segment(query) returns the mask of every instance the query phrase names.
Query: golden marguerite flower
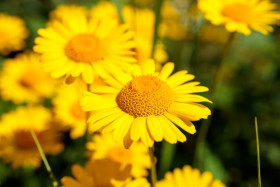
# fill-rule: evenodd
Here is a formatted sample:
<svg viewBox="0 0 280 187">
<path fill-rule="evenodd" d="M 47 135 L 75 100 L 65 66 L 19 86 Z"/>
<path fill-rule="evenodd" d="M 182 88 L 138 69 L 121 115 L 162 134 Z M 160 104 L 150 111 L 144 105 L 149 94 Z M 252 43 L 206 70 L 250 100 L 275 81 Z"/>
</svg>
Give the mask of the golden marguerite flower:
<svg viewBox="0 0 280 187">
<path fill-rule="evenodd" d="M 132 41 L 133 35 L 128 29 L 128 25 L 119 25 L 117 20 L 108 18 L 100 19 L 95 19 L 94 17 L 90 17 L 88 11 L 84 11 L 80 6 L 76 6 L 76 12 L 72 4 L 71 11 L 65 11 L 65 6 L 63 10 L 63 14 L 54 13 L 53 16 L 57 15 L 58 19 L 52 19 L 50 25 L 45 29 L 39 29 L 37 34 L 41 35 L 35 39 L 34 51 L 42 54 L 41 58 L 45 70 L 52 73 L 50 74 L 55 78 L 56 78 L 66 75 L 66 83 L 72 83 L 76 77 L 82 76 L 83 80 L 87 83 L 92 83 L 97 76 L 104 76 L 106 72 L 109 72 L 123 70 L 128 70 L 136 60 L 131 56 L 135 53 L 131 49 L 135 46 L 135 42 Z"/>
<path fill-rule="evenodd" d="M 59 88 L 57 95 L 53 100 L 54 109 L 55 115 L 58 120 L 62 122 L 63 125 L 71 127 L 70 132 L 70 137 L 74 139 L 83 136 L 86 130 L 87 125 L 86 124 L 86 112 L 83 111 L 79 103 L 80 99 L 87 88 L 86 84 L 85 83 L 81 81 L 74 82 L 76 83 Z"/>
<path fill-rule="evenodd" d="M 269 25 L 279 23 L 280 17 L 280 12 L 276 11 L 277 5 L 270 2 L 270 0 L 199 0 L 198 5 L 200 10 L 205 13 L 205 17 L 215 25 L 225 25 L 226 29 L 230 32 L 234 32 L 236 31 L 248 35 L 251 33 L 251 29 L 258 31 L 266 35 L 274 29 Z"/>
<path fill-rule="evenodd" d="M 146 169 L 149 169 L 151 166 L 150 158 L 147 147 L 142 143 L 140 142 L 135 142 L 135 143 L 131 145 L 130 149 L 125 149 L 122 143 L 123 142 L 117 142 L 113 141 L 113 138 L 111 134 L 101 134 L 99 135 L 97 134 L 93 136 L 93 141 L 88 143 L 87 147 L 92 153 L 92 159 L 109 159 L 115 162 L 120 163 L 123 167 L 127 165 L 131 165 L 132 166 L 131 173 L 132 176 L 137 178 L 138 177 L 145 176 L 149 175 Z"/>
<path fill-rule="evenodd" d="M 28 102 L 33 103 L 41 101 L 44 98 L 48 98 L 53 94 L 56 82 L 49 74 L 43 71 L 40 63 L 40 59 L 39 55 L 31 52 L 27 52 L 18 55 L 14 58 L 8 59 L 3 62 L 2 70 L 0 73 L 0 90 L 2 98 L 6 100 L 11 100 L 16 103 Z"/>
<path fill-rule="evenodd" d="M 113 162 L 107 159 L 104 159 L 100 160 L 90 160 L 85 166 L 85 168 L 83 168 L 77 164 L 72 166 L 72 173 L 76 179 L 71 178 L 66 176 L 61 179 L 62 184 L 66 187 L 114 187 L 114 181 L 118 181 L 119 184 L 121 184 L 121 181 L 126 181 L 130 176 L 130 170 L 131 168 L 129 166 L 125 167 L 121 167 L 121 164 Z"/>
<path fill-rule="evenodd" d="M 21 107 L 14 111 L 4 114 L 0 123 L 0 157 L 6 162 L 11 164 L 13 168 L 17 168 L 26 165 L 31 165 L 35 167 L 39 167 L 41 163 L 41 157 L 34 141 L 32 137 L 30 131 L 32 127 L 41 145 L 43 150 L 46 155 L 51 154 L 57 154 L 63 150 L 64 146 L 61 140 L 62 136 L 57 125 L 53 125 L 51 122 L 51 113 L 46 109 L 42 107 Z"/>
<path fill-rule="evenodd" d="M 16 16 L 11 16 L 4 13 L 0 13 L 0 26 L 1 24 L 0 31 L 0 54 L 6 55 L 13 51 L 17 51 L 23 49 L 25 46 L 25 41 L 24 41 L 28 36 L 28 31 L 23 20 L 20 18 Z"/>
<path fill-rule="evenodd" d="M 164 179 L 161 180 L 156 183 L 156 187 L 227 187 L 219 180 L 213 180 L 213 176 L 211 172 L 206 171 L 201 174 L 199 170 L 198 169 L 194 169 L 187 165 L 183 167 L 183 169 L 176 168 L 173 172 L 173 173 L 170 172 L 166 173 Z"/>
<path fill-rule="evenodd" d="M 90 130 L 95 131 L 101 129 L 103 133 L 109 133 L 113 132 L 114 141 L 123 141 L 125 148 L 129 147 L 132 142 L 141 139 L 144 144 L 150 147 L 153 146 L 154 141 L 160 142 L 163 138 L 170 143 L 182 142 L 186 141 L 186 137 L 175 125 L 194 135 L 196 131 L 195 127 L 191 121 L 196 121 L 202 118 L 206 119 L 211 112 L 208 108 L 197 102 L 211 102 L 207 99 L 193 93 L 209 91 L 207 87 L 199 86 L 199 82 L 187 82 L 195 78 L 186 71 L 180 71 L 170 76 L 174 68 L 174 63 L 167 63 L 158 74 L 155 70 L 155 65 L 154 61 L 150 59 L 145 62 L 141 67 L 137 66 L 131 74 L 121 72 L 106 81 L 111 86 L 94 87 L 93 93 L 87 92 L 81 100 L 82 109 L 86 111 L 94 111 L 95 113 L 89 118 Z"/>
</svg>

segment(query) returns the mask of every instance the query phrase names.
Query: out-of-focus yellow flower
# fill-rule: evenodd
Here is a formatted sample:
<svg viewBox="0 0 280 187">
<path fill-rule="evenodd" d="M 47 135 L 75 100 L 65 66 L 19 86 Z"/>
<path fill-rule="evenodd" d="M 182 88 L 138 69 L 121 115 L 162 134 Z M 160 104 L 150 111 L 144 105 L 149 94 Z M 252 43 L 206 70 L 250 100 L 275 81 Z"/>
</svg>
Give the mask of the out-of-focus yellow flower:
<svg viewBox="0 0 280 187">
<path fill-rule="evenodd" d="M 82 109 L 86 111 L 94 111 L 95 113 L 89 118 L 90 130 L 95 131 L 100 129 L 104 133 L 113 133 L 114 141 L 123 142 L 126 148 L 130 146 L 132 142 L 141 139 L 144 144 L 150 147 L 154 145 L 154 141 L 160 142 L 164 139 L 170 143 L 182 142 L 186 141 L 186 137 L 175 125 L 194 135 L 196 131 L 195 127 L 191 121 L 196 121 L 202 118 L 206 119 L 211 112 L 208 108 L 197 102 L 211 102 L 207 99 L 193 93 L 209 91 L 207 87 L 199 86 L 200 82 L 187 82 L 195 78 L 186 71 L 180 71 L 170 76 L 174 68 L 174 63 L 167 63 L 160 72 L 155 72 L 155 64 L 153 60 L 147 60 L 141 67 L 137 66 L 131 74 L 120 73 L 107 80 L 110 86 L 94 87 L 93 93 L 87 92 L 81 100 Z"/>
<path fill-rule="evenodd" d="M 81 81 L 74 82 L 76 83 L 59 88 L 57 95 L 53 101 L 54 106 L 54 110 L 56 117 L 59 121 L 63 122 L 64 125 L 71 127 L 70 136 L 70 137 L 74 139 L 83 136 L 86 130 L 86 112 L 83 111 L 80 106 L 79 101 L 87 87 L 85 83 Z"/>
<path fill-rule="evenodd" d="M 202 175 L 198 169 L 193 169 L 189 166 L 184 166 L 183 169 L 176 168 L 173 172 L 174 173 L 169 172 L 165 175 L 164 179 L 158 182 L 157 181 L 156 187 L 206 187 L 227 187 L 219 180 L 213 180 L 213 176 L 211 172 L 203 172 Z"/>
<path fill-rule="evenodd" d="M 223 43 L 227 42 L 227 41 L 229 37 L 229 32 L 228 32 L 223 28 L 215 26 L 211 24 L 204 24 L 201 28 L 198 34 L 199 35 L 199 39 L 205 42 L 219 43 Z"/>
<path fill-rule="evenodd" d="M 56 125 L 51 124 L 51 113 L 46 109 L 42 107 L 29 107 L 25 108 L 21 107 L 17 109 L 17 110 L 3 115 L 0 124 L 0 157 L 6 162 L 11 164 L 13 168 L 17 168 L 26 165 L 31 165 L 35 167 L 39 167 L 41 163 L 41 157 L 34 141 L 32 137 L 30 131 L 32 127 L 41 145 L 43 150 L 46 155 L 51 154 L 57 154 L 62 151 L 64 146 L 61 141 L 61 135 L 59 131 L 61 129 Z"/>
<path fill-rule="evenodd" d="M 116 6 L 111 2 L 103 0 L 100 0 L 97 5 L 92 7 L 90 10 L 90 17 L 92 17 L 96 19 L 108 18 L 109 19 L 114 19 L 118 21 L 120 24 L 120 19 Z"/>
<path fill-rule="evenodd" d="M 177 10 L 169 0 L 165 0 L 163 3 L 161 10 L 161 22 L 159 26 L 159 30 L 158 31 L 160 36 L 164 38 L 166 37 L 169 38 L 176 40 L 181 40 L 187 37 L 187 31 L 185 27 L 182 23 L 184 15 Z"/>
<path fill-rule="evenodd" d="M 56 78 L 66 75 L 66 83 L 72 83 L 76 77 L 82 76 L 83 80 L 87 83 L 92 83 L 97 76 L 105 76 L 106 72 L 117 72 L 121 70 L 129 71 L 132 63 L 136 62 L 135 58 L 131 57 L 136 53 L 131 50 L 135 46 L 135 42 L 132 41 L 133 35 L 130 31 L 127 31 L 128 27 L 127 25 L 119 25 L 115 19 L 106 18 L 102 19 L 97 19 L 90 17 L 88 12 L 84 12 L 80 6 L 75 7 L 79 10 L 75 11 L 74 10 L 73 4 L 68 11 L 63 10 L 63 14 L 57 13 L 53 15 L 59 15 L 57 20 L 52 20 L 50 25 L 45 29 L 39 29 L 37 34 L 41 35 L 35 39 L 34 51 L 42 54 L 41 58 L 45 70 L 52 73 L 50 74 L 55 78 Z M 70 10 L 73 10 L 74 15 Z"/>
<path fill-rule="evenodd" d="M 150 9 L 146 8 L 142 8 L 142 9 L 130 6 L 123 6 L 122 13 L 125 23 L 129 25 L 130 29 L 134 32 L 135 36 L 136 46 L 136 58 L 140 64 L 146 60 L 153 57 L 152 56 L 153 38 L 154 32 L 155 16 L 154 12 Z M 120 19 L 116 7 L 111 3 L 106 1 L 102 1 L 96 6 L 92 7 L 90 16 L 98 18 L 107 17 L 112 19 L 116 19 L 120 23 Z M 155 53 L 153 58 L 160 64 L 167 61 L 168 57 L 163 45 L 164 44 L 160 43 L 155 46 Z"/>
<path fill-rule="evenodd" d="M 17 51 L 22 49 L 26 46 L 24 41 L 28 36 L 28 31 L 23 20 L 16 16 L 12 16 L 2 13 L 0 13 L 0 26 L 1 24 L 0 31 L 0 54 L 6 55 L 13 51 Z"/>
<path fill-rule="evenodd" d="M 74 179 L 70 177 L 63 177 L 61 180 L 62 184 L 66 187 L 111 187 L 116 186 L 112 184 L 117 181 L 119 181 L 116 183 L 120 184 L 130 178 L 130 169 L 132 169 L 128 166 L 123 168 L 122 169 L 121 164 L 113 162 L 108 159 L 103 159 L 101 160 L 92 160 L 87 163 L 84 168 L 78 165 L 73 165 L 72 168 L 72 172 L 74 176 L 77 179 Z"/>
<path fill-rule="evenodd" d="M 131 174 L 134 178 L 135 177 L 147 176 L 148 172 L 145 170 L 150 168 L 151 167 L 150 158 L 147 147 L 143 144 L 140 142 L 135 142 L 135 143 L 131 145 L 130 149 L 125 149 L 123 146 L 122 142 L 117 142 L 113 141 L 113 138 L 111 134 L 103 134 L 99 135 L 94 135 L 93 137 L 93 141 L 88 143 L 87 146 L 90 151 L 92 151 L 92 159 L 109 159 L 115 162 L 120 163 L 124 168 L 127 164 L 132 166 Z"/>
<path fill-rule="evenodd" d="M 201 11 L 205 13 L 205 17 L 215 25 L 225 25 L 226 29 L 230 32 L 234 32 L 236 31 L 248 35 L 251 33 L 251 29 L 258 31 L 266 35 L 274 29 L 269 25 L 279 23 L 280 17 L 280 12 L 276 11 L 277 5 L 270 2 L 270 0 L 199 0 L 198 5 Z"/>
<path fill-rule="evenodd" d="M 152 10 L 147 8 L 143 9 L 136 8 L 131 6 L 125 6 L 123 9 L 123 16 L 125 21 L 135 33 L 135 40 L 137 44 L 136 51 L 136 57 L 140 64 L 144 62 L 146 60 L 152 58 L 153 37 L 154 35 L 155 13 Z M 160 64 L 167 61 L 168 57 L 167 53 L 166 52 L 162 43 L 158 43 L 155 47 L 155 53 L 153 57 L 157 63 L 158 62 Z"/>
<path fill-rule="evenodd" d="M 39 55 L 31 52 L 27 52 L 22 54 L 17 55 L 14 59 L 8 59 L 3 62 L 3 66 L 2 71 L 0 75 L 0 84 L 1 94 L 4 100 L 11 100 L 16 103 L 29 102 L 33 103 L 38 102 L 44 98 L 48 98 L 53 94 L 56 83 L 56 81 L 50 77 L 48 73 L 44 72 L 41 67 Z"/>
</svg>

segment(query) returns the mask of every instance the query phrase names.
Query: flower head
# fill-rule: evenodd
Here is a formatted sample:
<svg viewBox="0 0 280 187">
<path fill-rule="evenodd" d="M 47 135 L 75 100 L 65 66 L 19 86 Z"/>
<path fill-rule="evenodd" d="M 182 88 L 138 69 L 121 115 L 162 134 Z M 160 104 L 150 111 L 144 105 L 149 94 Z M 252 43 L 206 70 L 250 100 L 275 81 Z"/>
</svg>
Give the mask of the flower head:
<svg viewBox="0 0 280 187">
<path fill-rule="evenodd" d="M 213 180 L 213 176 L 212 173 L 206 171 L 201 174 L 199 170 L 197 169 L 193 169 L 189 166 L 184 166 L 183 169 L 176 168 L 173 172 L 173 173 L 170 172 L 166 173 L 164 179 L 158 182 L 157 181 L 156 187 L 193 187 L 197 186 L 202 187 L 227 187 L 219 180 Z"/>
<path fill-rule="evenodd" d="M 119 182 L 127 180 L 130 176 L 130 170 L 131 168 L 129 166 L 122 168 L 120 164 L 118 163 L 113 162 L 107 159 L 104 159 L 100 160 L 92 160 L 86 163 L 85 168 L 83 168 L 78 165 L 73 165 L 72 168 L 72 172 L 74 176 L 77 179 L 74 179 L 70 177 L 63 177 L 61 180 L 62 184 L 66 187 L 75 187 L 79 186 L 90 187 L 112 187 L 116 185 L 112 185 L 114 181 L 119 181 Z"/>
<path fill-rule="evenodd" d="M 92 83 L 97 76 L 105 76 L 106 72 L 112 72 L 122 70 L 128 70 L 135 61 L 135 59 L 131 56 L 135 53 L 131 50 L 136 44 L 132 41 L 133 35 L 128 29 L 127 25 L 119 25 L 117 20 L 108 18 L 100 19 L 90 17 L 88 11 L 84 11 L 81 7 L 77 6 L 75 11 L 75 7 L 71 6 L 69 12 L 64 6 L 63 13 L 54 13 L 53 17 L 58 19 L 53 19 L 46 29 L 39 29 L 37 34 L 41 35 L 35 39 L 34 51 L 42 54 L 41 58 L 46 71 L 51 72 L 52 77 L 57 78 L 66 75 L 66 83 L 72 83 L 75 78 L 81 76 L 86 83 Z"/>
<path fill-rule="evenodd" d="M 0 54 L 6 55 L 13 51 L 17 51 L 22 49 L 26 46 L 25 45 L 24 39 L 26 39 L 28 35 L 28 31 L 23 20 L 20 18 L 16 16 L 12 16 L 2 13 L 0 13 L 0 26 L 1 24 L 0 31 Z"/>
<path fill-rule="evenodd" d="M 29 102 L 34 103 L 41 101 L 44 98 L 48 98 L 53 94 L 56 83 L 56 81 L 51 78 L 47 73 L 43 71 L 41 67 L 39 55 L 31 52 L 27 52 L 22 54 L 17 55 L 14 59 L 8 59 L 3 62 L 3 67 L 2 71 L 0 75 L 0 89 L 3 99 L 7 100 L 11 100 L 17 103 Z"/>
<path fill-rule="evenodd" d="M 40 143 L 45 154 L 57 154 L 62 151 L 64 146 L 61 141 L 61 135 L 59 131 L 59 128 L 55 128 L 51 123 L 51 113 L 46 109 L 42 107 L 29 107 L 25 108 L 21 107 L 17 109 L 18 110 L 3 115 L 0 124 L 0 157 L 4 159 L 5 162 L 12 164 L 12 167 L 17 168 L 29 164 L 35 167 L 39 167 L 41 163 L 41 158 L 40 154 L 32 137 L 30 131 L 32 127 Z"/>
<path fill-rule="evenodd" d="M 86 112 L 83 111 L 80 106 L 79 101 L 82 96 L 83 93 L 86 89 L 86 85 L 85 83 L 81 81 L 74 82 L 76 83 L 59 88 L 57 95 L 53 100 L 54 110 L 56 118 L 64 124 L 64 126 L 68 126 L 71 127 L 70 132 L 70 137 L 74 139 L 83 136 L 86 130 L 87 125 L 86 124 Z"/>
<path fill-rule="evenodd" d="M 93 89 L 93 93 L 88 92 L 81 100 L 81 105 L 83 110 L 96 112 L 89 118 L 90 127 L 91 131 L 101 130 L 105 133 L 109 133 L 113 132 L 113 137 L 115 141 L 123 141 L 125 147 L 129 147 L 132 142 L 140 139 L 149 147 L 153 146 L 154 141 L 161 141 L 164 139 L 171 143 L 182 142 L 186 141 L 186 137 L 175 125 L 194 135 L 196 129 L 191 121 L 196 121 L 202 118 L 207 118 L 211 111 L 206 107 L 197 102 L 211 102 L 207 99 L 194 93 L 208 91 L 208 87 L 198 86 L 200 82 L 188 82 L 195 77 L 185 71 L 180 71 L 170 76 L 174 68 L 174 63 L 167 63 L 159 73 L 155 72 L 155 64 L 153 60 L 147 60 L 143 65 L 141 69 L 137 65 L 132 74 L 128 74 L 120 73 L 115 75 L 106 81 L 110 86 L 97 87 Z"/>
<path fill-rule="evenodd" d="M 267 34 L 274 29 L 269 25 L 279 23 L 280 17 L 280 13 L 276 11 L 277 5 L 270 2 L 270 0 L 200 0 L 198 5 L 201 11 L 204 11 L 206 19 L 210 20 L 214 25 L 225 25 L 226 29 L 231 32 L 237 31 L 246 35 L 250 34 L 252 29 L 262 33 L 263 34 Z"/>
<path fill-rule="evenodd" d="M 147 176 L 148 172 L 145 170 L 151 167 L 150 158 L 148 152 L 148 150 L 146 146 L 140 142 L 135 142 L 135 143 L 131 145 L 130 149 L 125 149 L 123 146 L 122 142 L 117 142 L 113 141 L 113 138 L 111 134 L 101 134 L 99 135 L 94 135 L 93 137 L 93 141 L 88 143 L 87 146 L 90 151 L 92 151 L 92 159 L 109 159 L 113 161 L 114 162 L 119 163 L 124 167 L 128 165 L 131 165 L 131 174 L 134 178 L 135 177 Z"/>
</svg>

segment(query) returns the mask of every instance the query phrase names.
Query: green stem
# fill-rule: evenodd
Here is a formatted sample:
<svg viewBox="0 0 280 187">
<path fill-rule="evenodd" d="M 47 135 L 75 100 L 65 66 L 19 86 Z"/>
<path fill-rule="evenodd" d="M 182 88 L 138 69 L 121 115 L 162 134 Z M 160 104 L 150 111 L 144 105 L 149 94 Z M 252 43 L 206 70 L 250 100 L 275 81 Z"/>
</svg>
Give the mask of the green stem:
<svg viewBox="0 0 280 187">
<path fill-rule="evenodd" d="M 149 149 L 149 153 L 151 161 L 151 169 L 150 173 L 151 183 L 151 187 L 155 187 L 157 180 L 156 164 L 156 159 L 154 155 L 154 147 L 150 147 Z"/>
<path fill-rule="evenodd" d="M 166 172 L 167 171 L 169 170 L 172 164 L 172 163 L 175 153 L 177 145 L 178 144 L 171 144 L 165 141 L 162 142 L 161 157 L 159 165 L 159 177 L 163 177 Z"/>
<path fill-rule="evenodd" d="M 215 103 L 215 98 L 218 88 L 222 81 L 224 59 L 227 54 L 232 43 L 235 35 L 235 32 L 231 32 L 229 36 L 228 40 L 225 44 L 222 51 L 221 55 L 218 61 L 216 73 L 214 75 L 212 87 L 211 92 L 209 98 L 213 103 Z M 198 168 L 203 169 L 203 165 L 201 155 L 202 157 L 204 149 L 205 145 L 205 142 L 212 118 L 212 114 L 207 120 L 203 120 L 201 124 L 201 126 L 197 136 L 197 142 L 194 157 L 193 165 Z M 216 104 L 211 104 L 209 108 L 212 112 L 213 113 L 215 105 Z"/>
<path fill-rule="evenodd" d="M 160 22 L 160 18 L 161 14 L 160 14 L 163 1 L 164 0 L 156 0 L 155 3 L 155 10 L 154 8 L 155 16 L 155 20 L 154 31 L 153 42 L 152 53 L 151 53 L 153 57 L 154 55 L 156 43 L 159 37 L 158 34 L 158 27 Z"/>
<path fill-rule="evenodd" d="M 255 125 L 256 137 L 256 141 L 257 157 L 258 173 L 258 187 L 261 187 L 261 178 L 260 163 L 260 156 L 259 145 L 259 141 L 258 130 L 257 117 L 255 117 Z"/>
<path fill-rule="evenodd" d="M 59 187 L 59 183 L 58 182 L 55 178 L 55 177 L 47 160 L 45 155 L 39 142 L 35 133 L 33 132 L 35 131 L 31 128 L 30 127 L 30 131 L 35 143 L 40 154 L 42 158 L 44 164 L 51 180 L 54 187 Z"/>
</svg>

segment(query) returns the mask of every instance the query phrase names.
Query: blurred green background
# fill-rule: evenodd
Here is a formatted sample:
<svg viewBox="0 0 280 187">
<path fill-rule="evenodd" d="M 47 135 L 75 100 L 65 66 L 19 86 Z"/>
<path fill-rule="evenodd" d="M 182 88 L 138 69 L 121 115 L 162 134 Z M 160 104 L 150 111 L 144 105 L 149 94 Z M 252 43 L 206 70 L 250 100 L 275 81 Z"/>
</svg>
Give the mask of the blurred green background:
<svg viewBox="0 0 280 187">
<path fill-rule="evenodd" d="M 237 34 L 225 59 L 223 69 L 224 74 L 216 95 L 215 104 L 215 109 L 212 114 L 212 119 L 206 142 L 206 148 L 203 155 L 203 169 L 213 172 L 215 178 L 219 178 L 230 187 L 249 187 L 257 186 L 257 160 L 254 121 L 254 117 L 258 116 L 262 181 L 263 186 L 275 186 L 279 185 L 280 161 L 280 53 L 280 28 L 275 26 L 275 31 L 266 36 L 253 31 L 251 35 L 247 36 L 241 34 Z M 211 89 L 218 62 L 224 43 L 216 39 L 224 35 L 225 39 L 228 35 L 223 27 L 218 28 L 221 32 L 202 32 L 202 27 L 210 23 L 202 19 L 192 19 L 183 8 L 176 1 L 173 3 L 181 11 L 186 13 L 181 22 L 187 21 L 187 37 L 179 40 L 174 40 L 166 38 L 162 39 L 169 57 L 169 61 L 175 62 L 177 70 L 186 69 L 196 76 L 195 80 Z M 37 35 L 37 29 L 44 27 L 47 21 L 49 11 L 54 9 L 57 5 L 65 3 L 72 3 L 84 5 L 89 7 L 97 3 L 93 0 L 73 0 L 69 1 L 63 0 L 0 0 L 0 11 L 23 18 L 30 32 L 27 42 L 27 48 L 32 49 L 34 39 Z M 36 170 L 30 167 L 14 170 L 0 160 L 0 186 L 21 186 L 25 187 L 52 186 L 44 166 Z M 73 140 L 69 139 L 69 134 L 65 134 L 64 140 L 66 148 L 60 155 L 47 157 L 55 175 L 59 179 L 66 175 L 71 176 L 71 165 L 75 163 L 84 164 L 86 159 L 85 154 L 84 138 Z M 181 167 L 187 164 L 192 165 L 196 143 L 197 135 L 186 134 L 188 139 L 186 143 L 179 143 L 171 148 L 175 150 L 174 158 L 170 157 L 171 167 L 166 169 L 172 170 L 176 167 Z M 0 115 L 17 107 L 11 102 L 0 99 Z M 156 143 L 156 155 L 161 164 L 162 143 Z M 164 169 L 159 165 L 159 178 L 163 177 Z M 146 6 L 153 8 L 155 2 L 148 2 Z M 195 122 L 199 134 L 201 122 Z M 7 57 L 13 58 L 18 52 L 14 52 Z M 0 65 L 6 57 L 0 55 Z M 121 3 L 136 3 L 127 0 Z M 204 94 L 208 98 L 209 93 Z"/>
</svg>

